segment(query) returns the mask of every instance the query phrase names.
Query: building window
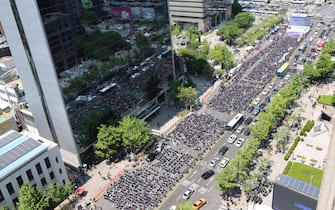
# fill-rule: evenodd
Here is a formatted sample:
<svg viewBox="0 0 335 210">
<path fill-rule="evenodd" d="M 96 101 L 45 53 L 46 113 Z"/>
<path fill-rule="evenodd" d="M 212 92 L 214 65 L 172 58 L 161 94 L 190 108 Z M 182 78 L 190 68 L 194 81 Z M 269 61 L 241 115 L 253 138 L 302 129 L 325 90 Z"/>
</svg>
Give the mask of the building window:
<svg viewBox="0 0 335 210">
<path fill-rule="evenodd" d="M 8 183 L 6 186 L 7 189 L 9 194 L 12 195 L 14 193 L 14 189 L 11 183 Z"/>
<path fill-rule="evenodd" d="M 17 207 L 17 203 L 19 202 L 18 198 L 15 198 L 11 201 L 13 202 L 15 207 Z"/>
<path fill-rule="evenodd" d="M 0 202 L 4 201 L 4 198 L 2 193 L 0 189 Z"/>
<path fill-rule="evenodd" d="M 64 186 L 65 184 L 66 183 L 64 179 L 62 180 L 63 184 Z"/>
<path fill-rule="evenodd" d="M 40 163 L 39 163 L 35 165 L 37 170 L 38 174 L 41 174 L 43 172 L 41 167 Z"/>
<path fill-rule="evenodd" d="M 41 181 L 41 182 L 44 187 L 47 183 L 45 178 L 42 178 Z"/>
<path fill-rule="evenodd" d="M 56 162 L 58 163 L 58 159 L 59 158 L 55 157 Z"/>
<path fill-rule="evenodd" d="M 27 175 L 29 181 L 32 181 L 34 178 L 31 170 L 30 169 L 26 171 L 26 175 Z"/>
<path fill-rule="evenodd" d="M 19 186 L 20 188 L 22 186 L 23 182 L 23 180 L 21 176 L 18 176 L 16 179 Z"/>
<path fill-rule="evenodd" d="M 50 179 L 53 180 L 55 177 L 54 172 L 52 171 L 48 174 L 50 175 Z"/>
<path fill-rule="evenodd" d="M 48 157 L 44 159 L 47 169 L 48 168 L 52 167 L 51 166 L 50 162 Z"/>
<path fill-rule="evenodd" d="M 59 169 L 59 173 L 62 174 L 62 169 Z"/>
</svg>

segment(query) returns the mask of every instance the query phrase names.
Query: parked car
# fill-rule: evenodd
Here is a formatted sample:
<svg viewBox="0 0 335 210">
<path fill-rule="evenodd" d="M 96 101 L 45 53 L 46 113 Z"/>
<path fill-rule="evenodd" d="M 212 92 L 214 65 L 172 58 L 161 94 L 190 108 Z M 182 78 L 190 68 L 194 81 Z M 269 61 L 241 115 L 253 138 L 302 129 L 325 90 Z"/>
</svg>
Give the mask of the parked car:
<svg viewBox="0 0 335 210">
<path fill-rule="evenodd" d="M 249 127 L 247 127 L 244 132 L 244 135 L 249 136 L 250 135 L 250 131 Z"/>
<path fill-rule="evenodd" d="M 259 98 L 255 98 L 253 102 L 254 105 L 258 105 L 258 103 L 259 103 L 261 99 Z"/>
<path fill-rule="evenodd" d="M 251 107 L 248 107 L 247 111 L 248 113 L 252 113 L 254 109 L 254 106 L 249 106 Z"/>
<path fill-rule="evenodd" d="M 195 190 L 191 188 L 189 188 L 184 192 L 183 197 L 184 198 L 182 199 L 187 200 L 194 194 Z"/>
<path fill-rule="evenodd" d="M 200 199 L 194 202 L 192 206 L 192 209 L 197 210 L 198 210 L 203 207 L 206 203 L 206 201 L 203 197 L 202 199 Z"/>
<path fill-rule="evenodd" d="M 267 90 L 263 90 L 262 92 L 263 93 L 261 94 L 265 96 L 269 94 L 269 91 Z"/>
<path fill-rule="evenodd" d="M 241 133 L 242 133 L 245 127 L 242 125 L 241 125 L 237 128 L 236 133 L 240 134 Z"/>
<path fill-rule="evenodd" d="M 212 159 L 209 165 L 209 166 L 214 168 L 218 163 L 220 160 L 220 158 L 216 157 L 213 159 Z"/>
<path fill-rule="evenodd" d="M 224 155 L 227 153 L 228 149 L 228 147 L 227 146 L 223 146 L 219 151 L 219 154 Z"/>
<path fill-rule="evenodd" d="M 219 167 L 221 168 L 225 168 L 227 164 L 228 164 L 230 160 L 227 158 L 223 158 L 223 159 L 220 163 Z"/>
<path fill-rule="evenodd" d="M 268 88 L 270 89 L 274 88 L 275 84 L 273 82 L 269 84 Z"/>
<path fill-rule="evenodd" d="M 261 103 L 259 107 L 261 108 L 259 109 L 264 109 L 266 107 L 266 103 Z"/>
<path fill-rule="evenodd" d="M 235 139 L 236 141 L 237 136 L 233 134 L 228 138 L 227 142 L 230 143 L 234 143 Z"/>
<path fill-rule="evenodd" d="M 249 125 L 253 120 L 253 118 L 251 117 L 247 117 L 244 122 L 245 125 Z"/>
<path fill-rule="evenodd" d="M 241 147 L 243 144 L 245 140 L 243 138 L 239 138 L 235 143 L 236 148 L 237 147 Z"/>
<path fill-rule="evenodd" d="M 202 178 L 206 180 L 207 179 L 214 175 L 216 173 L 212 170 L 208 170 L 202 174 L 201 177 Z"/>
<path fill-rule="evenodd" d="M 257 116 L 259 113 L 261 111 L 259 107 L 255 107 L 254 112 L 253 110 L 253 115 Z"/>
</svg>

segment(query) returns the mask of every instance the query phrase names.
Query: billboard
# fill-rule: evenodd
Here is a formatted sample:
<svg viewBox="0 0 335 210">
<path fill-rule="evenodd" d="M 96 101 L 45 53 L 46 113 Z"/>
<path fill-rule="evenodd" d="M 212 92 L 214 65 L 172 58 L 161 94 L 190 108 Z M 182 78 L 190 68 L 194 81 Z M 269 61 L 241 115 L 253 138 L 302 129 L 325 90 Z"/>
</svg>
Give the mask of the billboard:
<svg viewBox="0 0 335 210">
<path fill-rule="evenodd" d="M 124 20 L 131 19 L 132 17 L 132 11 L 130 7 L 126 6 L 120 6 L 116 7 L 112 7 L 111 10 L 111 15 L 112 19 L 120 19 Z"/>
<path fill-rule="evenodd" d="M 151 20 L 155 18 L 155 12 L 154 8 L 140 7 L 132 7 L 131 9 L 132 15 L 134 20 L 143 20 L 141 19 L 147 20 Z"/>
<path fill-rule="evenodd" d="M 292 14 L 289 18 L 289 25 L 298 26 L 310 26 L 310 18 L 306 15 L 308 14 L 304 14 L 296 13 L 297 14 Z"/>
</svg>

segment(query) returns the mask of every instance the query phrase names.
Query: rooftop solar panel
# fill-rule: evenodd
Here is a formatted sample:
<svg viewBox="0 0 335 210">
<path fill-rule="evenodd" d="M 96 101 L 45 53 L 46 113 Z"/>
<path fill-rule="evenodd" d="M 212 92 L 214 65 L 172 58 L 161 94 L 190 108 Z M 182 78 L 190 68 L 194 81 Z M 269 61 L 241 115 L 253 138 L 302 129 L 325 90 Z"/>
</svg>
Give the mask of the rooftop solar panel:
<svg viewBox="0 0 335 210">
<path fill-rule="evenodd" d="M 17 160 L 40 145 L 41 145 L 40 143 L 30 138 L 18 145 L 7 152 L 1 155 L 0 156 L 0 170 L 11 164 L 13 162 Z"/>
<path fill-rule="evenodd" d="M 13 141 L 19 137 L 22 136 L 20 133 L 14 132 L 9 133 L 8 135 L 4 135 L 0 137 L 0 148 L 4 146 Z"/>
<path fill-rule="evenodd" d="M 303 182 L 294 178 L 281 174 L 279 176 L 278 183 L 287 187 L 292 188 L 298 191 L 306 194 L 311 196 L 315 198 L 318 198 L 320 191 L 320 189 L 309 184 Z"/>
</svg>

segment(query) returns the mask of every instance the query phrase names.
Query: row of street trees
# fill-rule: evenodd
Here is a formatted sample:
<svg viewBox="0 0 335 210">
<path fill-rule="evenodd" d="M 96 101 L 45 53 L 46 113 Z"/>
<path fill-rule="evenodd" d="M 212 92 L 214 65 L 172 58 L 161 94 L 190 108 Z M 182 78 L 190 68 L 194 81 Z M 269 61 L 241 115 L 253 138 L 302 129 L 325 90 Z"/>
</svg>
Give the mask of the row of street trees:
<svg viewBox="0 0 335 210">
<path fill-rule="evenodd" d="M 232 44 L 237 38 L 243 34 L 243 33 L 250 25 L 255 19 L 253 15 L 251 13 L 247 12 L 241 12 L 236 15 L 234 19 L 221 26 L 217 32 L 218 37 L 219 36 L 223 36 L 227 43 L 228 44 Z"/>
<path fill-rule="evenodd" d="M 266 111 L 259 114 L 258 121 L 255 125 L 251 126 L 251 137 L 238 152 L 234 160 L 230 161 L 224 171 L 217 176 L 217 181 L 219 185 L 219 189 L 226 195 L 230 195 L 241 189 L 241 184 L 246 182 L 255 183 L 251 180 L 247 181 L 249 179 L 255 179 L 254 175 L 258 176 L 260 173 L 252 173 L 252 169 L 255 168 L 256 161 L 254 161 L 258 155 L 258 149 L 268 143 L 271 131 L 276 127 L 277 117 L 283 117 L 288 104 L 297 99 L 299 93 L 308 83 L 307 78 L 301 75 L 295 75 L 287 87 L 281 89 L 278 94 L 275 95 L 273 101 L 269 105 Z M 242 187 L 242 188 L 246 189 L 249 187 Z M 265 162 L 260 160 L 257 162 Z"/>
</svg>

